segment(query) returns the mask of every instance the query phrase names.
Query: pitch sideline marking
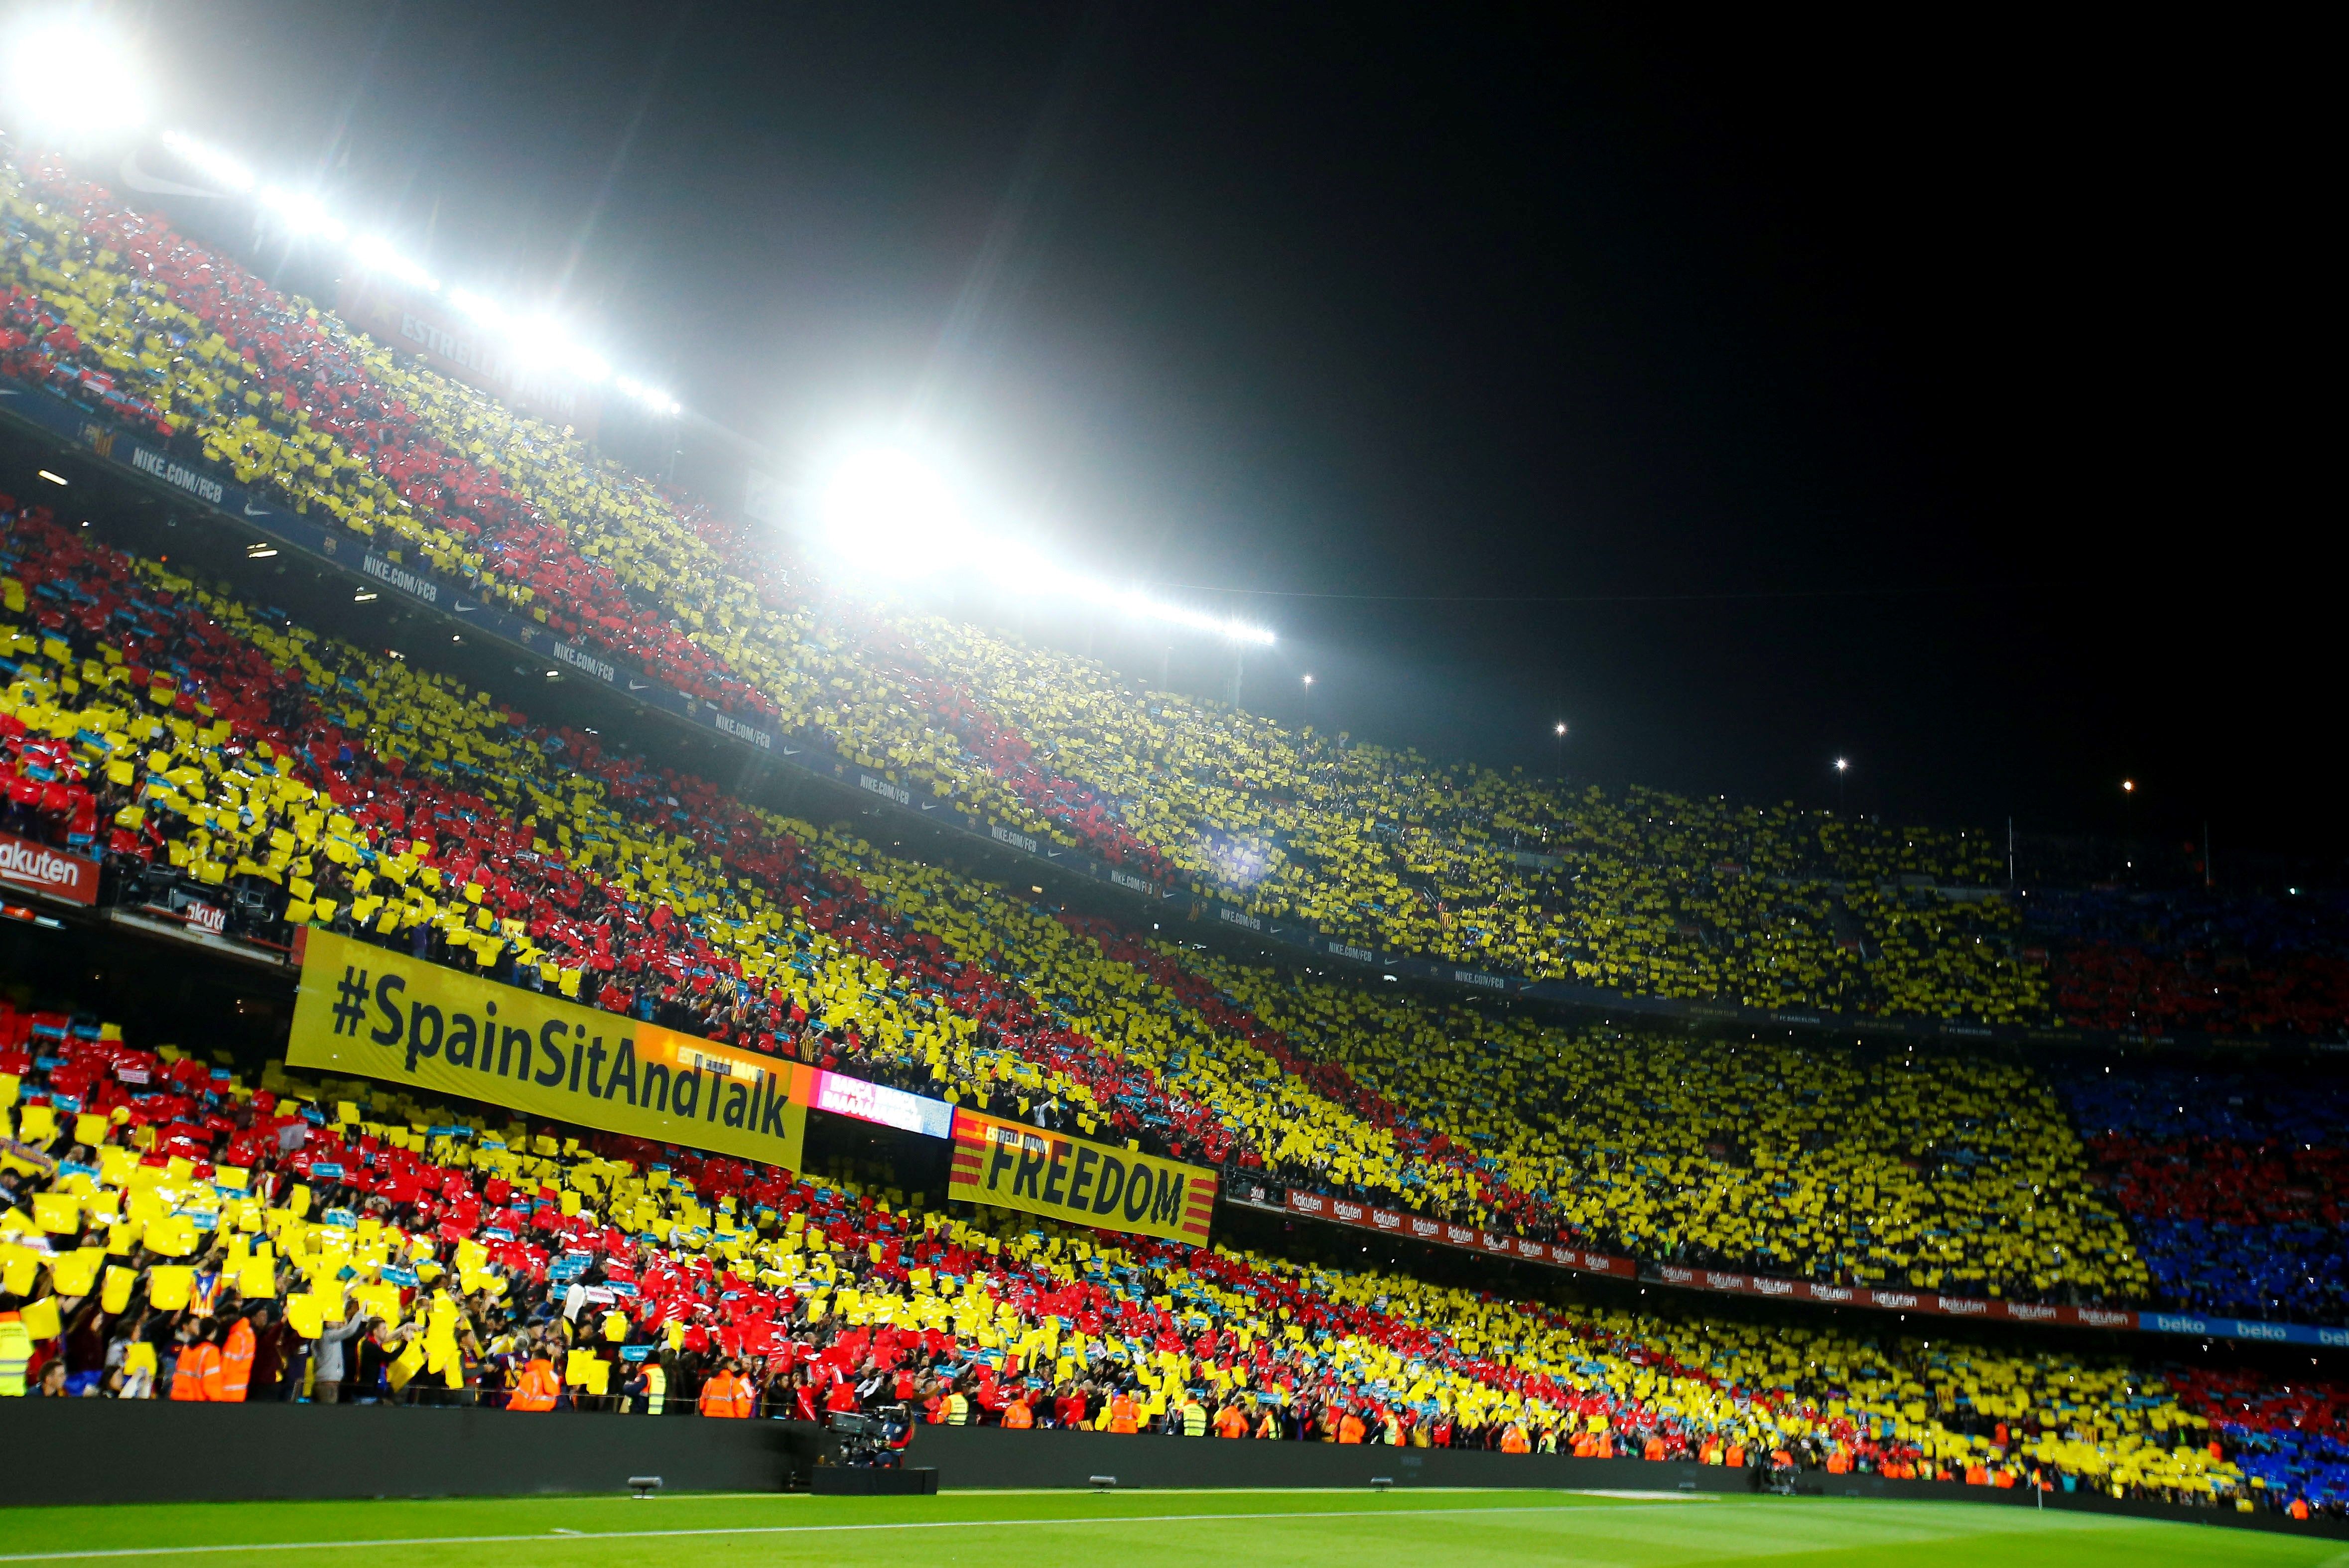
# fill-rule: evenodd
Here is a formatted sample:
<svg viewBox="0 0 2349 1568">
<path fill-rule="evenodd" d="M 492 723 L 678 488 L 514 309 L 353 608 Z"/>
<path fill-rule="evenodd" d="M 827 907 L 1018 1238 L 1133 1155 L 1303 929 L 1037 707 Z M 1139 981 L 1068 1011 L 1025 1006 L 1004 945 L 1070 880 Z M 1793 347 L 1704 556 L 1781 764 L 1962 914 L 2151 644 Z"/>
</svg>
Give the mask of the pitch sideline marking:
<svg viewBox="0 0 2349 1568">
<path fill-rule="evenodd" d="M 1490 1508 L 1397 1509 L 1190 1514 L 1123 1514 L 1104 1517 L 1042 1518 L 725 1527 L 619 1532 L 585 1532 L 564 1540 L 594 1541 L 869 1532 L 1178 1522 L 1218 1522 L 1461 1514 L 1509 1514 L 1579 1511 L 1554 1505 Z M 532 1533 L 358 1540 L 200 1544 L 0 1554 L 0 1563 L 36 1563 L 260 1552 L 308 1551 L 548 1542 L 548 1532 Z"/>
</svg>

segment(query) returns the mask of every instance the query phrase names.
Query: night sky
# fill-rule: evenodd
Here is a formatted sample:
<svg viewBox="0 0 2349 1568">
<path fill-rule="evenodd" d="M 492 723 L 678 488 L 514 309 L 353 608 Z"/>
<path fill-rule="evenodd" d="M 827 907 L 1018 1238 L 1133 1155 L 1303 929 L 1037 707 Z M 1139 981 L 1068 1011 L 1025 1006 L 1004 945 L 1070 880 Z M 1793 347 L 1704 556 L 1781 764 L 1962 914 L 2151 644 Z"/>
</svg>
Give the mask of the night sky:
<svg viewBox="0 0 2349 1568">
<path fill-rule="evenodd" d="M 771 467 L 804 487 L 845 441 L 908 429 L 999 515 L 1099 573 L 1263 620 L 1284 642 L 1243 673 L 1247 706 L 1439 753 L 1551 769 L 1559 717 L 1574 778 L 1832 806 L 1834 757 L 1851 758 L 1850 807 L 1914 820 L 2185 837 L 2210 819 L 2220 849 L 2342 847 L 2323 762 L 2338 676 L 2337 503 L 2311 498 L 2318 408 L 2294 364 L 2312 345 L 2314 200 L 2291 166 L 2317 127 L 2289 40 L 2049 32 L 2046 18 L 1787 19 L 1407 7 L 635 6 L 189 5 L 135 11 L 173 123 L 381 225 L 447 278 L 517 303 L 553 302 L 616 361 L 771 451 Z M 680 471 L 722 495 L 733 448 L 697 429 Z M 1158 647 L 1093 627 L 1096 649 L 1154 676 Z M 1175 678 L 1203 690 L 1224 676 L 1178 646 Z M 1032 629 L 1081 647 L 1089 629 L 1069 620 Z"/>
</svg>

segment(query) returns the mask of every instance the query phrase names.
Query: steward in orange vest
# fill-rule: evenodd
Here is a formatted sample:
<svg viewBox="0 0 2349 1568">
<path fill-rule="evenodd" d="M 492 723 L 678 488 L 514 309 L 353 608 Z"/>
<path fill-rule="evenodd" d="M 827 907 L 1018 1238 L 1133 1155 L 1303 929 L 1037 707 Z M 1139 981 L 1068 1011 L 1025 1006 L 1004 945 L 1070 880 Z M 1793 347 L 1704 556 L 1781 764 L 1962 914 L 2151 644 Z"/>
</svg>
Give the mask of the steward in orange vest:
<svg viewBox="0 0 2349 1568">
<path fill-rule="evenodd" d="M 756 1399 L 750 1382 L 740 1375 L 737 1362 L 729 1359 L 704 1385 L 698 1402 L 699 1413 L 705 1416 L 730 1418 L 747 1418 L 752 1416 Z"/>
<path fill-rule="evenodd" d="M 178 1352 L 171 1388 L 171 1398 L 175 1401 L 206 1401 L 213 1398 L 221 1380 L 221 1351 L 209 1338 L 214 1328 L 209 1318 L 198 1326 L 195 1337 Z"/>
<path fill-rule="evenodd" d="M 1014 1398 L 1004 1407 L 1001 1417 L 1001 1424 L 1005 1429 L 1026 1429 L 1033 1427 L 1033 1416 L 1024 1397 Z"/>
<path fill-rule="evenodd" d="M 232 1324 L 220 1352 L 220 1371 L 216 1392 L 208 1390 L 211 1399 L 222 1402 L 245 1402 L 256 1350 L 256 1337 L 251 1324 L 240 1315 Z"/>
<path fill-rule="evenodd" d="M 1109 1422 L 1107 1429 L 1112 1433 L 1134 1434 L 1138 1429 L 1138 1413 L 1134 1402 L 1127 1393 L 1121 1391 L 1111 1401 L 1109 1408 Z"/>
<path fill-rule="evenodd" d="M 541 1355 L 528 1362 L 508 1398 L 506 1408 L 512 1411 L 539 1412 L 553 1411 L 561 1391 L 561 1384 L 549 1361 Z"/>
</svg>

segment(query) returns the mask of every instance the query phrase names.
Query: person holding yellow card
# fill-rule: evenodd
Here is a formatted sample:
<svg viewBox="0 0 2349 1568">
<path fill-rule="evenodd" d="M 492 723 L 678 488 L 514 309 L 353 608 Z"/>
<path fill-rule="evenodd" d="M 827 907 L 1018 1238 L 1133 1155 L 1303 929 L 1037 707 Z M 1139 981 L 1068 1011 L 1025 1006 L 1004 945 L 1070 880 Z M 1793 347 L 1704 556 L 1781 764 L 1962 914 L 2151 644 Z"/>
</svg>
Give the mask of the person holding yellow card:
<svg viewBox="0 0 2349 1568">
<path fill-rule="evenodd" d="M 109 1264 L 105 1271 L 101 1290 L 100 1309 L 109 1315 L 119 1315 L 126 1310 L 131 1292 L 138 1279 L 138 1270 L 116 1264 Z"/>
<path fill-rule="evenodd" d="M 150 1305 L 158 1311 L 175 1312 L 187 1308 L 192 1295 L 194 1269 L 184 1265 L 155 1265 L 149 1271 Z"/>
</svg>

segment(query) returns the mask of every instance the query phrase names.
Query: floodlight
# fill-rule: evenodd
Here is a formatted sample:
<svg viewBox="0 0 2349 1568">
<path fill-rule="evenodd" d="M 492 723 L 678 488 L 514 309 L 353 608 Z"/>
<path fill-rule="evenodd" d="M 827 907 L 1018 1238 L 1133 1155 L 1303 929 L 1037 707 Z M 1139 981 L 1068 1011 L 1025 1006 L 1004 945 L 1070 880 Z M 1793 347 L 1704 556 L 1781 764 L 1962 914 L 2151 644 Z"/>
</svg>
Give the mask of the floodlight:
<svg viewBox="0 0 2349 1568">
<path fill-rule="evenodd" d="M 611 369 L 607 362 L 570 337 L 565 329 L 551 316 L 543 314 L 506 326 L 509 335 L 518 353 L 529 363 L 555 367 L 585 382 L 600 383 L 610 378 Z"/>
<path fill-rule="evenodd" d="M 512 323 L 505 312 L 493 302 L 463 288 L 451 288 L 447 294 L 448 302 L 461 314 L 481 325 L 502 332 L 511 330 Z"/>
<path fill-rule="evenodd" d="M 147 119 L 148 94 L 143 76 L 122 39 L 109 27 L 96 19 L 74 15 L 39 23 L 16 31 L 5 41 L 7 101 L 16 129 L 53 132 L 122 132 L 135 129 Z"/>
<path fill-rule="evenodd" d="M 836 470 L 823 494 L 822 517 L 825 536 L 833 550 L 854 564 L 907 574 L 928 573 L 970 554 L 973 542 L 957 499 L 937 473 L 919 459 L 898 449 L 874 449 L 851 457 Z"/>
<path fill-rule="evenodd" d="M 319 237 L 332 243 L 342 243 L 348 235 L 347 226 L 329 213 L 316 196 L 273 185 L 263 190 L 259 198 L 263 205 L 277 216 L 290 233 L 297 237 Z"/>
<path fill-rule="evenodd" d="M 251 192 L 258 182 L 254 174 L 237 160 L 177 130 L 165 132 L 162 139 L 166 148 L 185 163 L 215 182 L 239 194 Z"/>
<path fill-rule="evenodd" d="M 833 553 L 847 564 L 903 581 L 923 576 L 952 564 L 1005 592 L 1033 600 L 1057 598 L 1078 601 L 1138 620 L 1167 622 L 1246 645 L 1270 646 L 1278 640 L 1272 631 L 1152 598 L 1136 589 L 1111 586 L 1048 559 L 1033 546 L 1017 538 L 980 535 L 971 525 L 965 507 L 936 471 L 916 457 L 898 448 L 874 448 L 854 455 L 841 465 L 823 490 L 820 515 L 823 534 Z"/>
<path fill-rule="evenodd" d="M 439 292 L 440 284 L 424 267 L 398 253 L 388 241 L 378 235 L 363 234 L 354 239 L 350 245 L 350 254 L 363 268 L 429 294 Z"/>
<path fill-rule="evenodd" d="M 625 376 L 615 376 L 613 383 L 617 390 L 659 414 L 672 418 L 682 412 L 680 404 L 665 392 Z"/>
</svg>

